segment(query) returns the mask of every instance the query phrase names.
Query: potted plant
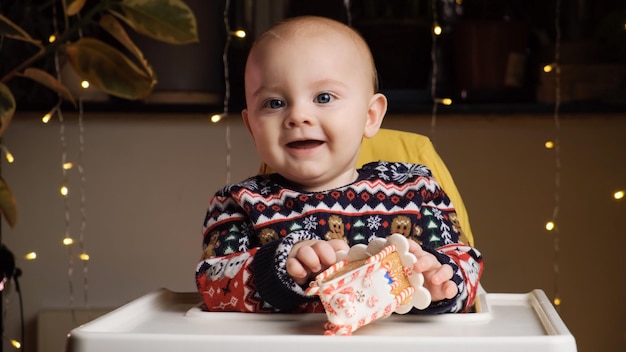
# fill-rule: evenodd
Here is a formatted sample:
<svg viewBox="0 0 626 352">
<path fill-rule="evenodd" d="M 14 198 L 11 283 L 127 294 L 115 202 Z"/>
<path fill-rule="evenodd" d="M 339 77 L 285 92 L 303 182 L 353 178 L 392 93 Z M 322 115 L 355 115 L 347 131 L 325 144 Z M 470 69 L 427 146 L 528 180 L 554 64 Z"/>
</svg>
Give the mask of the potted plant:
<svg viewBox="0 0 626 352">
<path fill-rule="evenodd" d="M 172 44 L 184 44 L 198 41 L 196 20 L 193 12 L 183 0 L 103 0 L 99 1 L 77 0 L 47 1 L 42 6 L 29 1 L 23 1 L 0 5 L 0 52 L 5 57 L 12 56 L 10 62 L 17 62 L 14 66 L 0 72 L 0 139 L 4 134 L 17 108 L 16 100 L 9 82 L 17 78 L 29 79 L 53 91 L 60 99 L 75 105 L 76 100 L 68 88 L 57 79 L 55 68 L 38 67 L 39 63 L 56 55 L 71 66 L 80 77 L 104 92 L 116 97 L 132 100 L 141 100 L 149 96 L 157 82 L 155 74 L 139 48 L 135 44 L 127 32 L 128 27 L 141 35 Z M 0 211 L 11 227 L 15 226 L 17 215 L 15 197 L 4 180 L 0 176 Z M 42 32 L 35 22 L 28 20 L 29 14 L 38 15 L 49 14 L 54 25 L 51 35 L 42 39 Z M 24 53 L 25 57 L 14 57 Z M 21 26 L 22 22 L 30 26 Z M 15 50 L 16 46 L 24 50 Z"/>
</svg>

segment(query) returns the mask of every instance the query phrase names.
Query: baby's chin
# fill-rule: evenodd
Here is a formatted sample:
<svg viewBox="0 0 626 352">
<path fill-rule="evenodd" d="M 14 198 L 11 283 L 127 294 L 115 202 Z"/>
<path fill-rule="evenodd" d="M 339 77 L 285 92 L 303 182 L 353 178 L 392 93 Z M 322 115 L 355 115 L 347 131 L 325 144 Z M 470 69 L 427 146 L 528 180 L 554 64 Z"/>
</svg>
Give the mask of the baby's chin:
<svg viewBox="0 0 626 352">
<path fill-rule="evenodd" d="M 296 189 L 308 192 L 318 192 L 327 190 L 331 188 L 330 183 L 325 181 L 323 176 L 318 172 L 308 172 L 302 171 L 294 172 L 294 169 L 289 172 L 284 172 L 276 171 L 283 177 Z"/>
<path fill-rule="evenodd" d="M 289 175 L 284 177 L 290 182 L 298 189 L 309 192 L 319 192 L 324 191 L 329 189 L 326 182 L 314 182 L 315 177 L 312 175 L 308 176 L 304 175 L 293 176 L 295 175 Z"/>
<path fill-rule="evenodd" d="M 311 172 L 304 172 L 285 174 L 280 174 L 284 177 L 299 189 L 309 192 L 321 192 L 330 190 L 345 186 L 354 182 L 354 179 L 344 179 L 341 176 L 324 174 L 316 170 Z"/>
</svg>

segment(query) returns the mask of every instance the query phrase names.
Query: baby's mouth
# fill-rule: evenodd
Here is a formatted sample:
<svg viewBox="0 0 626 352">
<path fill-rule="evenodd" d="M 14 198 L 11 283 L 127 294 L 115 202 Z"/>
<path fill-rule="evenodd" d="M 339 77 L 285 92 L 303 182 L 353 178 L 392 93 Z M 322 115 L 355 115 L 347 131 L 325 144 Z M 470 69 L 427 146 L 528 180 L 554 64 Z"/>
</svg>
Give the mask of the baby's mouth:
<svg viewBox="0 0 626 352">
<path fill-rule="evenodd" d="M 324 141 L 316 140 L 303 140 L 299 141 L 295 141 L 286 144 L 289 148 L 300 149 L 305 149 L 314 148 L 324 143 L 322 142 Z"/>
</svg>

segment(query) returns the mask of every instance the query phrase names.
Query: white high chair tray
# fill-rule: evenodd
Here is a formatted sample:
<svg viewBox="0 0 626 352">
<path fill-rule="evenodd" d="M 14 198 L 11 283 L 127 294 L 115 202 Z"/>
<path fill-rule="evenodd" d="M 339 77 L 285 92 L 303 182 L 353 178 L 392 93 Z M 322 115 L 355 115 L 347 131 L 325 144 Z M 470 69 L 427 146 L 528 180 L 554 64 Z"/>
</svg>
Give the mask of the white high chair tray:
<svg viewBox="0 0 626 352">
<path fill-rule="evenodd" d="M 575 340 L 542 290 L 535 290 L 525 294 L 482 294 L 477 298 L 477 313 L 428 316 L 406 315 L 395 315 L 362 327 L 351 336 L 324 336 L 325 314 L 263 314 L 220 312 L 205 312 L 201 310 L 197 293 L 177 293 L 162 289 L 139 298 L 105 315 L 71 331 L 68 340 L 67 352 L 184 351 L 188 352 L 225 351 L 247 351 L 251 349 L 276 352 L 349 351 L 361 352 L 448 351 L 455 350 L 487 352 L 491 351 L 576 352 Z"/>
</svg>

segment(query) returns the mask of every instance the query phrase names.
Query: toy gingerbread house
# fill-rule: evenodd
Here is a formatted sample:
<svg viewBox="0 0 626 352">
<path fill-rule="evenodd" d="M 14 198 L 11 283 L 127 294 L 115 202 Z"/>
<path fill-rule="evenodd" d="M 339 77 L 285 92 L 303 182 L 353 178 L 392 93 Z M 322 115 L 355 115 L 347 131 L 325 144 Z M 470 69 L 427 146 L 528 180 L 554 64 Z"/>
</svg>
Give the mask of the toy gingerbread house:
<svg viewBox="0 0 626 352">
<path fill-rule="evenodd" d="M 412 308 L 425 309 L 431 302 L 430 294 L 423 286 L 423 274 L 412 271 L 417 259 L 409 251 L 408 241 L 402 234 L 394 234 L 386 238 L 376 238 L 367 245 L 355 245 L 347 252 L 338 252 L 339 261 L 317 276 L 306 291 L 307 295 L 319 295 L 327 315 L 326 335 L 350 335 L 357 329 L 378 319 L 385 318 L 395 312 L 402 314 L 409 312 Z"/>
</svg>

